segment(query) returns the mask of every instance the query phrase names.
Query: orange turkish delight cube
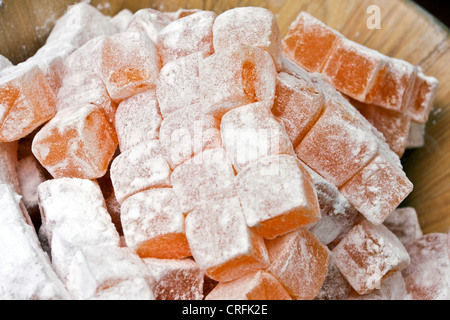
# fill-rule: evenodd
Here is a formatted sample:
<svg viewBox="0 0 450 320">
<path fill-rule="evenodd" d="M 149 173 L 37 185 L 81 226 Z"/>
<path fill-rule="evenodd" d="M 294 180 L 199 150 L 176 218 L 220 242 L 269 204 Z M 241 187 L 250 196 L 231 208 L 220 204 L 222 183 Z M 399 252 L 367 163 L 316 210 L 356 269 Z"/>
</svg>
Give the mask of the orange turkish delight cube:
<svg viewBox="0 0 450 320">
<path fill-rule="evenodd" d="M 181 259 L 191 256 L 191 254 L 184 231 L 185 223 L 185 218 L 175 194 L 171 188 L 157 188 L 138 193 L 130 197 L 123 202 L 121 209 L 121 220 L 125 238 L 128 247 L 134 248 L 137 254 L 142 258 L 173 259 Z"/>
<path fill-rule="evenodd" d="M 69 178 L 96 179 L 102 177 L 106 172 L 118 145 L 117 135 L 103 110 L 93 105 L 86 105 L 66 109 L 59 111 L 56 116 L 37 133 L 33 141 L 32 150 L 34 155 L 54 178 L 61 178 L 65 177 Z"/>
<path fill-rule="evenodd" d="M 218 281 L 231 281 L 242 277 L 250 273 L 266 268 L 269 263 L 267 252 L 263 238 L 257 235 L 247 227 L 238 197 L 234 197 L 221 200 L 203 202 L 196 207 L 186 218 L 186 235 L 193 256 L 199 267 L 205 270 L 208 276 Z"/>
<path fill-rule="evenodd" d="M 407 111 L 408 115 L 410 115 L 412 120 L 418 123 L 425 124 L 428 120 L 430 112 L 433 107 L 433 105 L 437 92 L 439 85 L 439 81 L 433 77 L 429 77 L 425 75 L 419 70 L 414 86 L 409 103 L 408 102 Z"/>
<path fill-rule="evenodd" d="M 305 229 L 300 229 L 270 241 L 266 241 L 267 248 L 271 263 L 267 270 L 275 276 L 282 284 L 291 296 L 298 300 L 312 300 L 317 296 L 323 284 L 326 277 L 329 264 L 329 252 L 326 246 L 321 243 L 312 233 Z"/>
<path fill-rule="evenodd" d="M 296 19 L 291 25 L 287 35 L 283 41 L 283 52 L 285 56 L 310 72 L 321 72 L 321 71 L 336 43 L 342 36 L 338 33 L 324 24 L 320 21 L 309 14 L 305 12 L 301 12 Z"/>
</svg>

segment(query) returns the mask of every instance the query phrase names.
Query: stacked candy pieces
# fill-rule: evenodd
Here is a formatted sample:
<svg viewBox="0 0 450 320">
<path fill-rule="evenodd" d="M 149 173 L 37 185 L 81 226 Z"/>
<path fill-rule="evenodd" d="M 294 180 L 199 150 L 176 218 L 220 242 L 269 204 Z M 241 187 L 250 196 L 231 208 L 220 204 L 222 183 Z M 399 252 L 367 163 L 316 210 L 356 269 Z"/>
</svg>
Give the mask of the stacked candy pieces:
<svg viewBox="0 0 450 320">
<path fill-rule="evenodd" d="M 423 124 L 427 122 L 438 87 L 438 80 L 425 75 L 421 69 L 401 60 L 388 57 L 349 40 L 307 13 L 301 12 L 291 26 L 283 42 L 283 53 L 290 59 L 310 72 L 322 73 L 335 88 L 348 96 L 358 101 L 364 115 L 378 130 L 384 134 L 393 151 L 402 156 L 405 150 L 411 122 Z"/>
</svg>

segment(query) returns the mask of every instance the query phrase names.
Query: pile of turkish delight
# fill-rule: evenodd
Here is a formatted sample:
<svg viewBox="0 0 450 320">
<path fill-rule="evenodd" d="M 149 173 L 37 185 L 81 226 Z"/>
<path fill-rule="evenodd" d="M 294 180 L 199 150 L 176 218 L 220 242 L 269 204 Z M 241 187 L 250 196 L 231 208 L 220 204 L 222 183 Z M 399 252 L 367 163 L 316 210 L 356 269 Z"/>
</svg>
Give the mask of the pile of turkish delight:
<svg viewBox="0 0 450 320">
<path fill-rule="evenodd" d="M 159 11 L 145 8 L 133 14 L 127 10 L 109 18 L 85 2 L 71 7 L 57 22 L 45 45 L 30 59 L 14 67 L 6 58 L 0 57 L 0 299 L 223 300 L 365 300 L 450 299 L 450 237 L 446 234 L 422 234 L 415 208 L 398 208 L 413 188 L 399 161 L 406 148 L 423 146 L 422 133 L 429 116 L 438 86 L 437 80 L 424 74 L 420 67 L 381 54 L 349 40 L 305 12 L 301 12 L 283 40 L 275 16 L 268 9 L 253 7 L 234 8 L 221 14 L 200 10 Z"/>
</svg>

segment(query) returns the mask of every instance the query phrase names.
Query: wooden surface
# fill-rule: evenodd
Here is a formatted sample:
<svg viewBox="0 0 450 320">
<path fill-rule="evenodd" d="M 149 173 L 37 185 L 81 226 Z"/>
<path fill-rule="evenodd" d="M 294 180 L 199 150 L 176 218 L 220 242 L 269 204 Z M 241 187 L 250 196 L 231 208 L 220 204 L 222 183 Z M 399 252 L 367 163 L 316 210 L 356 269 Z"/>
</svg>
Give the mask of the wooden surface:
<svg viewBox="0 0 450 320">
<path fill-rule="evenodd" d="M 450 227 L 450 129 L 450 43 L 448 30 L 431 16 L 411 2 L 404 0 L 263 0 L 256 1 L 246 0 L 237 1 L 213 0 L 179 0 L 173 1 L 165 0 L 92 0 L 91 4 L 102 10 L 104 14 L 112 15 L 125 8 L 135 11 L 141 8 L 150 7 L 165 11 L 174 11 L 180 8 L 195 8 L 211 10 L 219 13 L 236 6 L 263 6 L 273 11 L 277 16 L 282 34 L 286 34 L 288 27 L 300 11 L 307 11 L 351 39 L 390 56 L 406 60 L 423 68 L 426 74 L 437 77 L 441 83 L 434 111 L 427 128 L 426 147 L 406 153 L 403 160 L 406 171 L 416 188 L 403 205 L 413 206 L 418 210 L 420 222 L 425 233 L 438 232 L 448 232 Z M 64 11 L 68 5 L 79 2 L 75 0 L 3 0 L 0 6 L 0 53 L 11 59 L 15 63 L 22 61 L 33 54 L 43 44 L 55 21 Z M 367 8 L 375 3 L 381 10 L 381 29 L 368 30 L 367 25 Z"/>
</svg>

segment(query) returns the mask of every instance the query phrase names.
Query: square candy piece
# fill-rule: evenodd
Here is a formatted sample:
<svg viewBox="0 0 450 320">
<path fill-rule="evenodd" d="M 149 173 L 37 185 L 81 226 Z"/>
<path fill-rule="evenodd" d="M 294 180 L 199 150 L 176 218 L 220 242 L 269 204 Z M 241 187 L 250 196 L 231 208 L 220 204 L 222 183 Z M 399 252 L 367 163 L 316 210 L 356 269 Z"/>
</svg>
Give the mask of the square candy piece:
<svg viewBox="0 0 450 320">
<path fill-rule="evenodd" d="M 296 19 L 291 25 L 286 36 L 283 41 L 283 53 L 288 58 L 304 68 L 310 72 L 321 72 L 322 68 L 336 43 L 342 36 L 338 33 L 324 24 L 320 21 L 309 14 L 305 12 L 301 12 Z"/>
<path fill-rule="evenodd" d="M 185 235 L 185 217 L 177 201 L 177 197 L 171 188 L 164 188 L 162 189 L 152 189 L 135 194 L 123 202 L 121 209 L 121 221 L 127 246 L 133 248 L 141 258 L 176 259 L 180 259 L 192 256 Z"/>
<path fill-rule="evenodd" d="M 156 43 L 160 32 L 169 24 L 174 21 L 168 14 L 149 8 L 139 10 L 132 16 L 131 20 L 126 28 L 126 32 L 143 32 L 155 43 Z"/>
<path fill-rule="evenodd" d="M 203 300 L 204 271 L 191 259 L 175 260 L 145 258 L 144 261 L 155 282 L 155 286 L 154 291 L 156 300 Z"/>
<path fill-rule="evenodd" d="M 133 148 L 142 143 L 157 139 L 159 138 L 159 132 L 162 120 L 157 101 L 155 90 L 150 90 L 145 92 L 135 95 L 121 102 L 118 107 L 115 116 L 115 127 L 119 142 L 121 152 L 124 152 Z"/>
<path fill-rule="evenodd" d="M 376 226 L 365 220 L 352 229 L 346 236 L 332 251 L 336 265 L 355 290 L 360 294 L 365 294 L 379 288 L 384 280 L 408 266 L 410 262 L 410 258 L 407 251 L 397 237 L 383 225 Z"/>
<path fill-rule="evenodd" d="M 103 43 L 101 57 L 101 77 L 112 100 L 117 103 L 129 97 L 156 87 L 160 66 L 158 54 L 155 44 L 144 33 L 132 32 L 126 32 L 107 38 Z"/>
<path fill-rule="evenodd" d="M 371 301 L 382 300 L 386 301 L 401 300 L 410 300 L 410 296 L 409 298 L 405 287 L 405 282 L 401 272 L 397 272 L 389 278 L 385 280 L 382 284 L 380 289 L 377 289 L 367 294 L 360 295 L 354 291 L 352 291 L 346 300 L 367 300 Z"/>
<path fill-rule="evenodd" d="M 365 102 L 366 97 L 372 86 L 372 84 L 378 76 L 379 71 L 385 67 L 387 61 L 386 57 L 375 51 L 365 47 L 345 38 L 341 38 L 332 51 L 323 69 L 322 73 L 327 76 L 328 80 L 336 89 L 349 96 L 361 102 Z"/>
<path fill-rule="evenodd" d="M 406 246 L 407 246 L 423 236 L 423 233 L 420 226 L 417 213 L 415 209 L 411 207 L 407 207 L 405 208 L 400 208 L 396 210 L 384 221 L 384 225 L 399 238 L 400 241 Z"/>
<path fill-rule="evenodd" d="M 258 272 L 230 282 L 223 282 L 218 284 L 208 296 L 206 296 L 205 300 L 293 300 L 278 280 L 271 274 L 265 271 L 258 271 Z"/>
<path fill-rule="evenodd" d="M 265 102 L 270 110 L 272 108 L 275 95 L 277 73 L 273 60 L 269 54 L 261 49 L 241 44 L 235 44 L 218 52 L 204 60 L 200 66 L 200 85 L 202 96 L 203 111 L 208 114 L 221 118 L 225 113 L 234 108 L 245 105 L 257 102 Z"/>
<path fill-rule="evenodd" d="M 386 219 L 412 191 L 413 185 L 404 172 L 402 168 L 399 164 L 395 163 L 383 154 L 379 154 L 364 168 L 360 171 L 339 189 L 342 193 L 357 210 L 373 223 L 378 225 L 383 223 Z"/>
<path fill-rule="evenodd" d="M 421 148 L 425 146 L 425 137 L 426 125 L 413 122 L 411 122 L 410 129 L 406 145 L 406 149 L 410 149 Z"/>
<path fill-rule="evenodd" d="M 102 177 L 106 173 L 110 162 L 118 145 L 117 135 L 113 127 L 109 121 L 104 111 L 95 105 L 88 104 L 79 107 L 77 106 L 59 111 L 56 116 L 37 133 L 33 141 L 32 150 L 34 155 L 54 178 L 61 178 L 66 177 L 71 178 L 94 179 Z"/>
<path fill-rule="evenodd" d="M 285 126 L 286 130 L 295 148 L 299 144 L 318 119 L 324 109 L 325 103 L 325 98 L 320 89 L 307 78 L 296 77 L 284 72 L 278 74 L 276 92 L 274 105 L 272 111 L 277 120 Z"/>
<path fill-rule="evenodd" d="M 169 62 L 194 53 L 204 51 L 209 55 L 214 52 L 213 43 L 213 27 L 214 21 L 217 15 L 211 11 L 200 11 L 183 18 L 176 20 L 165 27 L 159 34 L 157 42 L 158 51 L 164 66 Z"/>
<path fill-rule="evenodd" d="M 160 133 L 160 142 L 171 168 L 175 168 L 196 155 L 208 149 L 220 148 L 222 146 L 221 142 L 220 127 L 220 121 L 212 116 L 203 114 L 201 111 L 199 103 L 179 110 L 171 114 L 162 121 Z"/>
<path fill-rule="evenodd" d="M 239 172 L 248 165 L 266 156 L 271 155 L 286 154 L 295 155 L 291 140 L 283 127 L 274 117 L 265 103 L 260 102 L 236 108 L 230 111 L 223 116 L 220 127 L 222 142 L 228 156 L 231 160 L 236 171 Z"/>
<path fill-rule="evenodd" d="M 426 76 L 419 70 L 414 86 L 409 103 L 408 102 L 407 111 L 408 115 L 411 116 L 412 120 L 416 122 L 421 124 L 425 124 L 428 120 L 430 112 L 433 107 L 434 101 L 436 97 L 439 85 L 439 81 L 435 78 Z"/>
<path fill-rule="evenodd" d="M 283 285 L 291 296 L 298 300 L 311 300 L 315 298 L 319 292 L 326 277 L 329 264 L 329 250 L 311 233 L 305 229 L 300 229 L 270 241 L 266 241 L 267 248 L 271 263 L 267 271 L 273 274 Z"/>
<path fill-rule="evenodd" d="M 158 140 L 153 140 L 139 145 L 121 154 L 112 162 L 111 169 L 111 178 L 118 202 L 122 204 L 127 198 L 139 192 L 152 188 L 158 188 L 171 187 L 170 177 L 171 171 L 169 166 L 163 154 L 160 144 Z"/>
<path fill-rule="evenodd" d="M 22 64 L 14 67 L 9 68 L 0 74 L 0 142 L 6 142 L 18 140 L 26 136 L 41 125 L 55 116 L 57 110 L 56 105 L 56 97 L 45 76 L 39 67 L 31 65 Z"/>
<path fill-rule="evenodd" d="M 278 236 L 292 231 L 298 228 L 318 221 L 321 216 L 317 196 L 311 178 L 295 156 L 282 155 L 266 157 L 245 168 L 237 176 L 237 188 L 242 207 L 248 226 L 265 238 L 272 239 Z"/>
<path fill-rule="evenodd" d="M 349 110 L 332 99 L 326 107 L 325 112 L 296 149 L 297 156 L 311 168 L 327 180 L 339 187 L 345 183 L 372 160 L 378 152 L 379 146 L 378 141 L 370 129 L 358 117 L 355 113 L 356 111 Z"/>
<path fill-rule="evenodd" d="M 242 277 L 248 274 L 264 268 L 268 266 L 269 262 L 267 253 L 263 238 L 257 235 L 247 227 L 238 197 L 216 200 L 217 201 L 204 202 L 188 215 L 186 219 L 186 235 L 191 249 L 192 255 L 199 267 L 205 270 L 208 276 L 218 281 L 231 281 Z"/>
<path fill-rule="evenodd" d="M 176 111 L 200 102 L 201 95 L 200 97 L 199 68 L 200 64 L 207 56 L 206 52 L 202 51 L 177 59 L 166 64 L 161 70 L 159 81 L 156 91 L 159 105 L 163 116 L 165 118 Z"/>
<path fill-rule="evenodd" d="M 204 151 L 177 167 L 173 172 L 171 178 L 174 190 L 181 202 L 183 211 L 186 214 L 193 210 L 196 206 L 205 201 L 218 200 L 234 196 L 236 195 L 235 184 L 236 177 L 231 163 L 228 159 L 224 149 L 218 148 Z"/>
<path fill-rule="evenodd" d="M 336 265 L 333 256 L 330 252 L 330 261 L 326 277 L 321 289 L 315 299 L 316 300 L 342 300 L 346 299 L 352 290 L 351 286 L 339 270 Z"/>
<path fill-rule="evenodd" d="M 213 29 L 214 47 L 215 51 L 217 52 L 236 43 L 240 43 L 260 48 L 268 52 L 272 57 L 278 70 L 281 70 L 281 63 L 282 50 L 281 43 L 281 33 L 275 17 L 271 11 L 264 8 L 252 7 L 242 7 L 229 10 L 223 13 L 216 18 Z"/>
</svg>

